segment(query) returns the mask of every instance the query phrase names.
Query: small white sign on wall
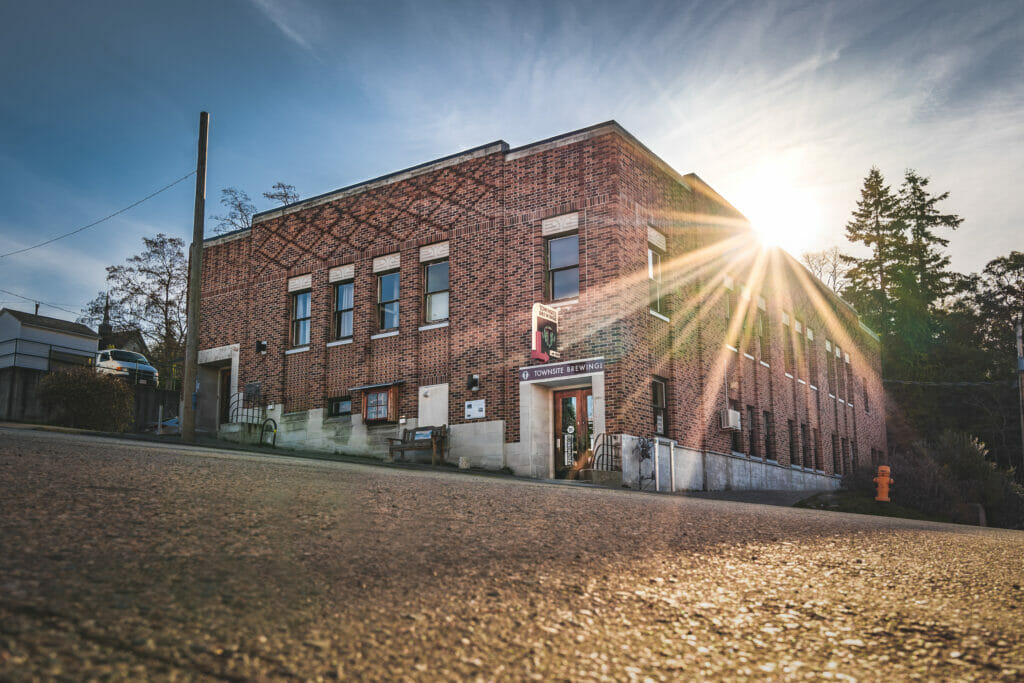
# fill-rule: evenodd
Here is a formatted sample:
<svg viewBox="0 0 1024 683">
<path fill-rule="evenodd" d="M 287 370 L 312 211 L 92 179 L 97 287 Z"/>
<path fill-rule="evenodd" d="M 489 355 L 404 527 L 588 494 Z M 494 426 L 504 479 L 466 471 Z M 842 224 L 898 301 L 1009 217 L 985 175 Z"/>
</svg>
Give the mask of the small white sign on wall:
<svg viewBox="0 0 1024 683">
<path fill-rule="evenodd" d="M 485 417 L 485 399 L 479 399 L 465 402 L 465 419 L 479 419 Z"/>
</svg>

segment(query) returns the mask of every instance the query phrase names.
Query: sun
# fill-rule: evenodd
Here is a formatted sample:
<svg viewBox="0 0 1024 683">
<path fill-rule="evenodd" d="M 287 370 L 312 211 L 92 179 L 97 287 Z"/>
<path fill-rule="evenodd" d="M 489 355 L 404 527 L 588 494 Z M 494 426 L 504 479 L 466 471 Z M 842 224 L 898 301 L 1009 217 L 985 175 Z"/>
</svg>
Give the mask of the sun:
<svg viewBox="0 0 1024 683">
<path fill-rule="evenodd" d="M 792 254 L 798 256 L 815 245 L 824 229 L 821 208 L 811 189 L 798 183 L 793 163 L 762 163 L 735 194 L 735 205 L 748 219 L 762 244 L 784 248 Z"/>
</svg>

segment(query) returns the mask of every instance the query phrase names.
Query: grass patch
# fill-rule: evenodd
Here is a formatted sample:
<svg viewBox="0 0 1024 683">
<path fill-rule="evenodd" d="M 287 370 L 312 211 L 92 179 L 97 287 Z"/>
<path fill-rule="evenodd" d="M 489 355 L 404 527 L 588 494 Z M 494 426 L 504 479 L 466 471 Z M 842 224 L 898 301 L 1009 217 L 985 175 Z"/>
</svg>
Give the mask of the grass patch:
<svg viewBox="0 0 1024 683">
<path fill-rule="evenodd" d="M 846 491 L 837 491 L 821 493 L 796 503 L 793 507 L 872 515 L 903 518 L 926 521 L 949 522 L 949 519 L 927 515 L 911 508 L 903 507 L 891 502 L 887 503 L 876 501 L 871 497 L 858 493 Z"/>
</svg>

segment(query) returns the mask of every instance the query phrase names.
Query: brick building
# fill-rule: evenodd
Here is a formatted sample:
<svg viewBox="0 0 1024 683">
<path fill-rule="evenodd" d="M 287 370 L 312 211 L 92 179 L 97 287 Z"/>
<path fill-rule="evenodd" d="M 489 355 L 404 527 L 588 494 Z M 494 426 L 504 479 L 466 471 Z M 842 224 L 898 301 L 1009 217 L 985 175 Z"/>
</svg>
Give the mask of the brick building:
<svg viewBox="0 0 1024 683">
<path fill-rule="evenodd" d="M 633 484 L 655 470 L 660 488 L 829 488 L 851 466 L 876 459 L 886 449 L 878 340 L 849 307 L 784 252 L 758 247 L 745 218 L 697 176 L 679 174 L 613 121 L 517 148 L 500 141 L 254 216 L 253 228 L 205 240 L 201 304 L 199 427 L 236 439 L 247 429 L 242 405 L 278 422 L 278 443 L 339 452 L 386 453 L 386 439 L 414 426 L 448 424 L 451 430 L 450 459 L 466 457 L 472 464 L 536 477 L 577 476 L 595 469 Z"/>
</svg>

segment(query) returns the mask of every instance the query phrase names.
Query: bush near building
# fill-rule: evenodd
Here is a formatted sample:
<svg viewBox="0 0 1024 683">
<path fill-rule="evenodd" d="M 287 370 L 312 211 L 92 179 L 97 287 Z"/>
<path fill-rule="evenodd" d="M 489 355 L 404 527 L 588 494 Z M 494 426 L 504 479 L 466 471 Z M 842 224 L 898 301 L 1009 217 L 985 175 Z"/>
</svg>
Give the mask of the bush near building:
<svg viewBox="0 0 1024 683">
<path fill-rule="evenodd" d="M 946 431 L 930 441 L 919 441 L 906 451 L 897 450 L 889 455 L 888 461 L 894 483 L 889 495 L 893 502 L 934 517 L 963 521 L 969 521 L 968 504 L 977 503 L 984 507 L 989 526 L 1024 529 L 1024 488 L 1014 481 L 1014 473 L 1000 470 L 987 458 L 988 452 L 985 446 L 974 437 L 960 432 Z M 876 470 L 872 467 L 860 467 L 843 478 L 843 488 L 855 493 L 874 495 Z"/>
<path fill-rule="evenodd" d="M 51 373 L 40 382 L 41 399 L 53 412 L 57 424 L 78 428 L 117 432 L 126 431 L 133 423 L 134 401 L 132 389 L 127 383 L 112 375 L 99 374 L 88 368 L 78 368 L 70 370 Z"/>
</svg>

